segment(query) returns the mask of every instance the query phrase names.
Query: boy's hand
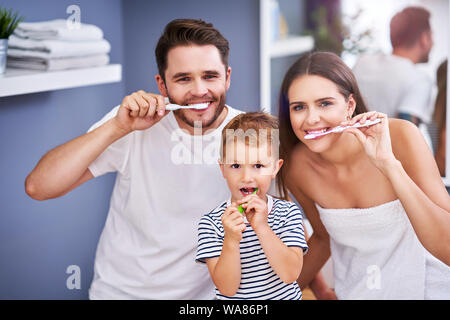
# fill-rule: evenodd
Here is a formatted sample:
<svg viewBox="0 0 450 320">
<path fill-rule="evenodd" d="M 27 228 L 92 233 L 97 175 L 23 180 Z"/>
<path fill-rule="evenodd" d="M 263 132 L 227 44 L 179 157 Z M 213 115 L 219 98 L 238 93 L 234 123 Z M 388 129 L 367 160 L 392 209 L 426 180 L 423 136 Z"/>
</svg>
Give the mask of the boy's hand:
<svg viewBox="0 0 450 320">
<path fill-rule="evenodd" d="M 221 219 L 225 232 L 225 237 L 238 242 L 242 241 L 242 233 L 246 228 L 243 217 L 239 211 L 237 207 L 236 203 L 233 202 L 224 212 Z"/>
<path fill-rule="evenodd" d="M 268 224 L 268 210 L 266 201 L 265 201 L 255 194 L 251 194 L 237 201 L 238 206 L 240 203 L 245 210 L 245 214 L 249 222 L 255 231 L 259 227 Z"/>
</svg>

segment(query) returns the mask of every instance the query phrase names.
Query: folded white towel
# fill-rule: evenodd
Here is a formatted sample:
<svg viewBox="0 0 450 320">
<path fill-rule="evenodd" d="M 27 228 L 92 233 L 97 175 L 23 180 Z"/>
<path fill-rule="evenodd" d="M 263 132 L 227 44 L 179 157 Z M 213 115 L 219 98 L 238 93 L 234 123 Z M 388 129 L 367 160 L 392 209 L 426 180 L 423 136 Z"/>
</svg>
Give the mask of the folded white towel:
<svg viewBox="0 0 450 320">
<path fill-rule="evenodd" d="M 50 59 L 27 57 L 20 58 L 12 57 L 7 57 L 7 65 L 8 67 L 29 69 L 38 70 L 52 71 L 69 69 L 94 67 L 106 65 L 109 63 L 109 55 L 105 54 L 100 54 L 102 55 L 97 55 L 78 57 L 58 58 Z"/>
<path fill-rule="evenodd" d="M 11 35 L 8 42 L 8 56 L 21 57 L 33 57 L 50 59 L 51 58 L 56 58 L 104 54 L 109 53 L 111 47 L 108 41 L 104 39 L 95 41 L 87 41 L 69 42 L 54 40 L 38 40 L 24 39 Z"/>
<path fill-rule="evenodd" d="M 62 19 L 38 22 L 21 22 L 15 30 L 14 34 L 21 37 L 37 40 L 53 40 L 76 41 L 86 41 L 99 40 L 103 38 L 103 31 L 98 27 L 94 25 L 81 23 L 77 25 L 80 28 L 73 28 L 68 26 L 66 20 Z"/>
</svg>

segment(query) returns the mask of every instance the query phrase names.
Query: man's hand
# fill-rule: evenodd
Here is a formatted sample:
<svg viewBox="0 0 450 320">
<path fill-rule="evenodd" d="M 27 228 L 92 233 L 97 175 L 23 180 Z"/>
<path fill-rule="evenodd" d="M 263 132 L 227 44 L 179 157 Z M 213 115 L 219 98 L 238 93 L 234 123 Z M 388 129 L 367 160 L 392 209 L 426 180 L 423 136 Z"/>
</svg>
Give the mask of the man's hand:
<svg viewBox="0 0 450 320">
<path fill-rule="evenodd" d="M 236 203 L 232 203 L 224 212 L 222 216 L 222 222 L 225 232 L 225 237 L 232 240 L 239 242 L 242 240 L 242 233 L 246 228 L 243 217 L 237 208 Z"/>
<path fill-rule="evenodd" d="M 171 111 L 165 111 L 165 106 L 164 97 L 160 95 L 149 93 L 141 90 L 128 95 L 123 99 L 118 112 L 114 120 L 117 127 L 127 133 L 129 133 L 135 130 L 144 130 L 149 128 L 160 120 Z"/>
</svg>

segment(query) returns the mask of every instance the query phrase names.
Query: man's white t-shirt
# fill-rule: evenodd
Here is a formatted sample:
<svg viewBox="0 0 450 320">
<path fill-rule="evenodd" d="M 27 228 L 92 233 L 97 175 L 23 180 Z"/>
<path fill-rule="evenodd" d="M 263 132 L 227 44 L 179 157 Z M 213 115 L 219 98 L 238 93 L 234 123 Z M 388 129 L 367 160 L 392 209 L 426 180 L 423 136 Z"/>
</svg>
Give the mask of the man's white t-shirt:
<svg viewBox="0 0 450 320">
<path fill-rule="evenodd" d="M 432 80 L 425 72 L 421 70 L 408 59 L 394 55 L 378 54 L 372 55 L 362 55 L 358 60 L 353 69 L 356 78 L 362 95 L 365 100 L 369 110 L 374 110 L 385 113 L 390 117 L 396 117 L 399 112 L 407 113 L 420 118 L 424 123 L 429 123 L 431 119 L 433 108 L 430 102 L 432 90 Z"/>
<path fill-rule="evenodd" d="M 206 267 L 195 263 L 195 257 L 197 246 L 197 224 L 202 216 L 216 207 L 218 203 L 230 194 L 217 162 L 219 155 L 221 131 L 230 120 L 242 111 L 227 107 L 228 113 L 222 124 L 216 129 L 203 135 L 193 136 L 180 129 L 172 111 L 159 122 L 147 130 L 135 131 L 112 144 L 89 166 L 89 170 L 96 177 L 109 172 L 117 171 L 117 176 L 111 199 L 109 212 L 97 248 L 94 271 L 94 278 L 89 291 L 90 299 L 211 299 L 215 298 L 214 287 Z M 118 106 L 88 130 L 91 131 L 116 115 L 118 110 Z"/>
</svg>

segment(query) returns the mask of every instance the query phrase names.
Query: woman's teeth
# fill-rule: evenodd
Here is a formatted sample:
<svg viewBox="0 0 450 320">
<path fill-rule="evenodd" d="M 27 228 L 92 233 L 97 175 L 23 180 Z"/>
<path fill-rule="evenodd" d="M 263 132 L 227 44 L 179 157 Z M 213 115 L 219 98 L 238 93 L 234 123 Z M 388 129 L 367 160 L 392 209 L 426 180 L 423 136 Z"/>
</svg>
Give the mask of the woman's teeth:
<svg viewBox="0 0 450 320">
<path fill-rule="evenodd" d="M 317 130 L 306 130 L 304 131 L 308 134 L 313 134 L 322 133 L 328 131 L 328 128 L 323 128 L 325 129 Z"/>
</svg>

